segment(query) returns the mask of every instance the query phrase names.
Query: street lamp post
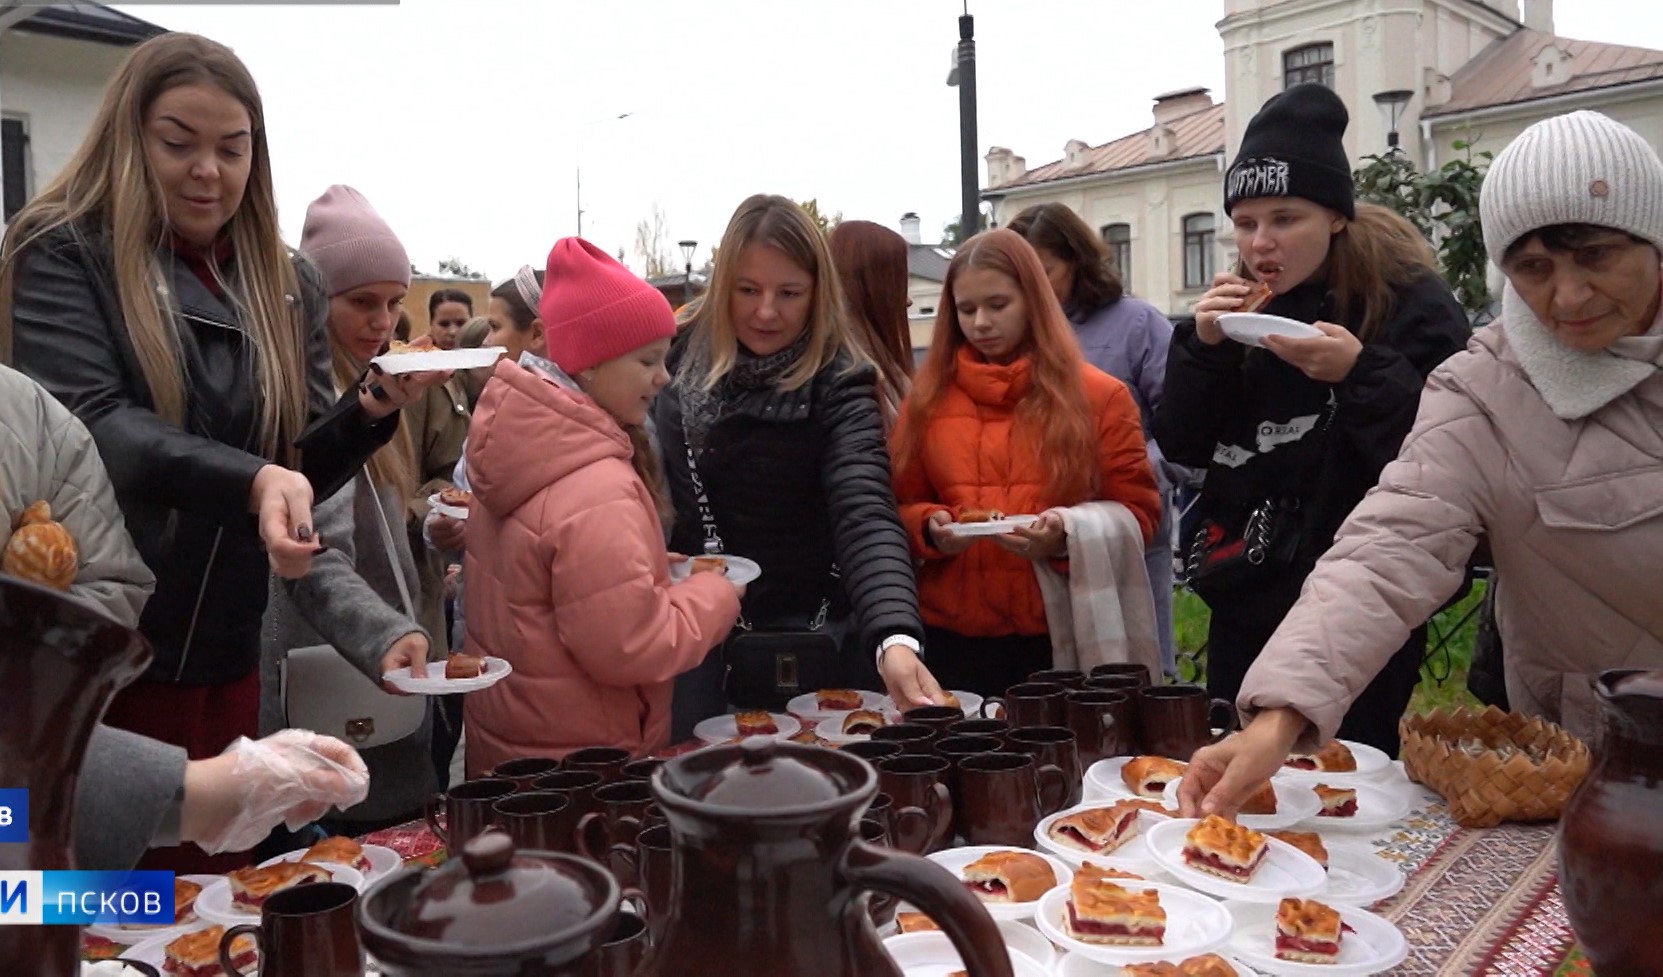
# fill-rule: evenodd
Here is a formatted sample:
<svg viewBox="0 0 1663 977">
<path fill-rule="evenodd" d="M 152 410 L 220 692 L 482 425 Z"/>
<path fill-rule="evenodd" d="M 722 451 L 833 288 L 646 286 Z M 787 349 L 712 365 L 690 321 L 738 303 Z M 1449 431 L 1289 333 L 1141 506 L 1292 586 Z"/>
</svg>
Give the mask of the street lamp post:
<svg viewBox="0 0 1663 977">
<path fill-rule="evenodd" d="M 1386 124 L 1388 132 L 1387 139 L 1388 152 L 1397 150 L 1399 146 L 1398 123 L 1404 110 L 1414 94 L 1412 90 L 1391 90 L 1374 94 L 1373 99 L 1382 112 L 1382 117 Z"/>
<path fill-rule="evenodd" d="M 677 242 L 683 253 L 685 262 L 685 273 L 683 293 L 683 305 L 692 299 L 692 261 L 697 244 L 696 240 L 686 239 Z"/>
<path fill-rule="evenodd" d="M 961 206 L 960 237 L 965 240 L 980 230 L 979 182 L 977 164 L 977 117 L 976 68 L 973 17 L 968 14 L 968 0 L 964 0 L 964 13 L 958 18 L 959 40 L 955 52 L 954 66 L 947 79 L 947 84 L 959 90 L 961 168 Z"/>
</svg>

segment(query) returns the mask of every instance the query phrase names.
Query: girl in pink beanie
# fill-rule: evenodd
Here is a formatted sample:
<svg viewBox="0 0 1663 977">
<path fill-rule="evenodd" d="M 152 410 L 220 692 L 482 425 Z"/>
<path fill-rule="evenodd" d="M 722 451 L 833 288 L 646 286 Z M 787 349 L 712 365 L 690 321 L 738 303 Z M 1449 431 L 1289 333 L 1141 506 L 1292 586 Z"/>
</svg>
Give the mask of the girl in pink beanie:
<svg viewBox="0 0 1663 977">
<path fill-rule="evenodd" d="M 669 380 L 664 364 L 676 326 L 669 304 L 658 292 L 586 240 L 566 237 L 550 251 L 540 304 L 549 360 L 500 361 L 474 415 L 465 456 L 475 500 L 467 527 L 465 651 L 509 660 L 515 671 L 498 684 L 472 695 L 465 716 L 468 777 L 484 775 L 504 760 L 525 756 L 559 757 L 584 746 L 609 745 L 643 756 L 668 744 L 670 680 L 694 666 L 727 634 L 737 617 L 742 589 L 717 573 L 697 573 L 673 584 L 660 519 L 666 504 L 660 475 L 642 429 L 654 396 Z"/>
</svg>

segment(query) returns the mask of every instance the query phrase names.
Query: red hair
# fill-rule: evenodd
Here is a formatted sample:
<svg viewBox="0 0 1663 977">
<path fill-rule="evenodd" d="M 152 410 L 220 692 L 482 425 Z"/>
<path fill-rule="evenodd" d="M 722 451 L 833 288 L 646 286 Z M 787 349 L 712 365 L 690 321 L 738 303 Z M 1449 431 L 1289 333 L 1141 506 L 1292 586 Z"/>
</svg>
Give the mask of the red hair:
<svg viewBox="0 0 1663 977">
<path fill-rule="evenodd" d="M 974 236 L 957 251 L 948 268 L 929 350 L 914 379 L 893 448 L 897 472 L 917 462 L 925 431 L 941 397 L 954 384 L 959 350 L 967 342 L 959 326 L 954 287 L 959 275 L 971 268 L 993 270 L 1016 281 L 1027 318 L 1027 334 L 1019 355 L 1029 361 L 1031 386 L 1017 407 L 1016 428 L 1034 451 L 1048 477 L 1047 494 L 1050 505 L 1072 505 L 1092 498 L 1097 489 L 1098 457 L 1094 421 L 1082 378 L 1084 362 L 1072 327 L 1054 296 L 1035 250 L 1023 237 L 1008 229 L 994 229 Z"/>
</svg>

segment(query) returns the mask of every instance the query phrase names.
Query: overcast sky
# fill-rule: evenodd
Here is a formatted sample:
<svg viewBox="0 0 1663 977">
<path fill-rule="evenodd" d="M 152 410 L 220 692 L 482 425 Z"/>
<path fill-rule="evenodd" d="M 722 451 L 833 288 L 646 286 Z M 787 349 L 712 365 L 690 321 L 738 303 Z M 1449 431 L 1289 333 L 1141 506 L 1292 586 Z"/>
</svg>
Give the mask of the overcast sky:
<svg viewBox="0 0 1663 977">
<path fill-rule="evenodd" d="M 424 271 L 451 254 L 498 281 L 526 262 L 540 267 L 553 241 L 576 231 L 574 168 L 581 165 L 585 236 L 641 268 L 632 246 L 635 224 L 660 206 L 670 239 L 698 239 L 700 265 L 738 202 L 755 191 L 818 199 L 823 209 L 896 227 L 903 211 L 918 212 L 927 241 L 958 215 L 958 90 L 945 86 L 963 0 L 404 0 L 396 6 L 117 4 L 135 15 L 173 29 L 199 32 L 231 45 L 253 70 L 266 104 L 284 231 L 297 242 L 307 203 L 331 183 L 353 184 L 378 206 Z M 1058 158 L 1071 137 L 1094 145 L 1149 126 L 1152 95 L 1200 84 L 1222 99 L 1221 0 L 968 0 L 976 29 L 980 102 L 978 158 L 992 145 L 1008 146 L 1035 166 Z M 1555 27 L 1560 35 L 1663 49 L 1663 4 L 1650 0 L 1560 0 Z"/>
</svg>

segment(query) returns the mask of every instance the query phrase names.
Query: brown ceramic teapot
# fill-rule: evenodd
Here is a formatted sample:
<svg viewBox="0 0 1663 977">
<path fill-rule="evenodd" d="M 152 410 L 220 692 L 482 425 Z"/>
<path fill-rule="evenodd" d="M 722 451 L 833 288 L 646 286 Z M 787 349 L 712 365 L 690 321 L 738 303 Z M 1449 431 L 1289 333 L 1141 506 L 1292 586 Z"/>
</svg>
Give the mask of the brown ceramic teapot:
<svg viewBox="0 0 1663 977">
<path fill-rule="evenodd" d="M 860 836 L 859 817 L 876 793 L 876 770 L 858 757 L 756 737 L 736 745 L 706 749 L 670 761 L 653 774 L 653 790 L 673 833 L 673 875 L 662 939 L 649 953 L 635 977 L 679 977 L 684 974 L 718 974 L 737 970 L 749 977 L 900 977 L 900 971 L 885 952 L 868 916 L 865 893 L 879 892 L 905 899 L 937 921 L 953 942 L 972 977 L 1011 977 L 1010 961 L 995 923 L 963 883 L 930 861 L 868 844 Z"/>
<path fill-rule="evenodd" d="M 116 691 L 140 675 L 152 656 L 144 639 L 80 600 L 9 577 L 0 576 L 0 786 L 29 790 L 28 842 L 0 845 L 0 870 L 64 870 L 73 868 L 71 827 L 74 820 L 76 770 L 80 768 L 91 733 Z M 33 977 L 71 977 L 79 973 L 80 929 L 73 926 L 0 926 L 0 974 L 27 974 Z"/>
<path fill-rule="evenodd" d="M 1596 971 L 1601 974 L 1663 974 L 1663 944 L 1655 930 L 1663 911 L 1663 670 L 1627 670 L 1604 671 L 1595 686 L 1599 702 L 1598 738 L 1590 771 L 1562 811 L 1559 838 L 1560 881 L 1570 922 Z"/>
<path fill-rule="evenodd" d="M 585 961 L 609 935 L 621 893 L 611 875 L 595 863 L 568 854 L 516 851 L 507 834 L 492 828 L 465 843 L 462 856 L 432 870 L 405 869 L 380 881 L 358 902 L 358 922 L 365 948 L 389 977 L 579 977 Z"/>
</svg>

